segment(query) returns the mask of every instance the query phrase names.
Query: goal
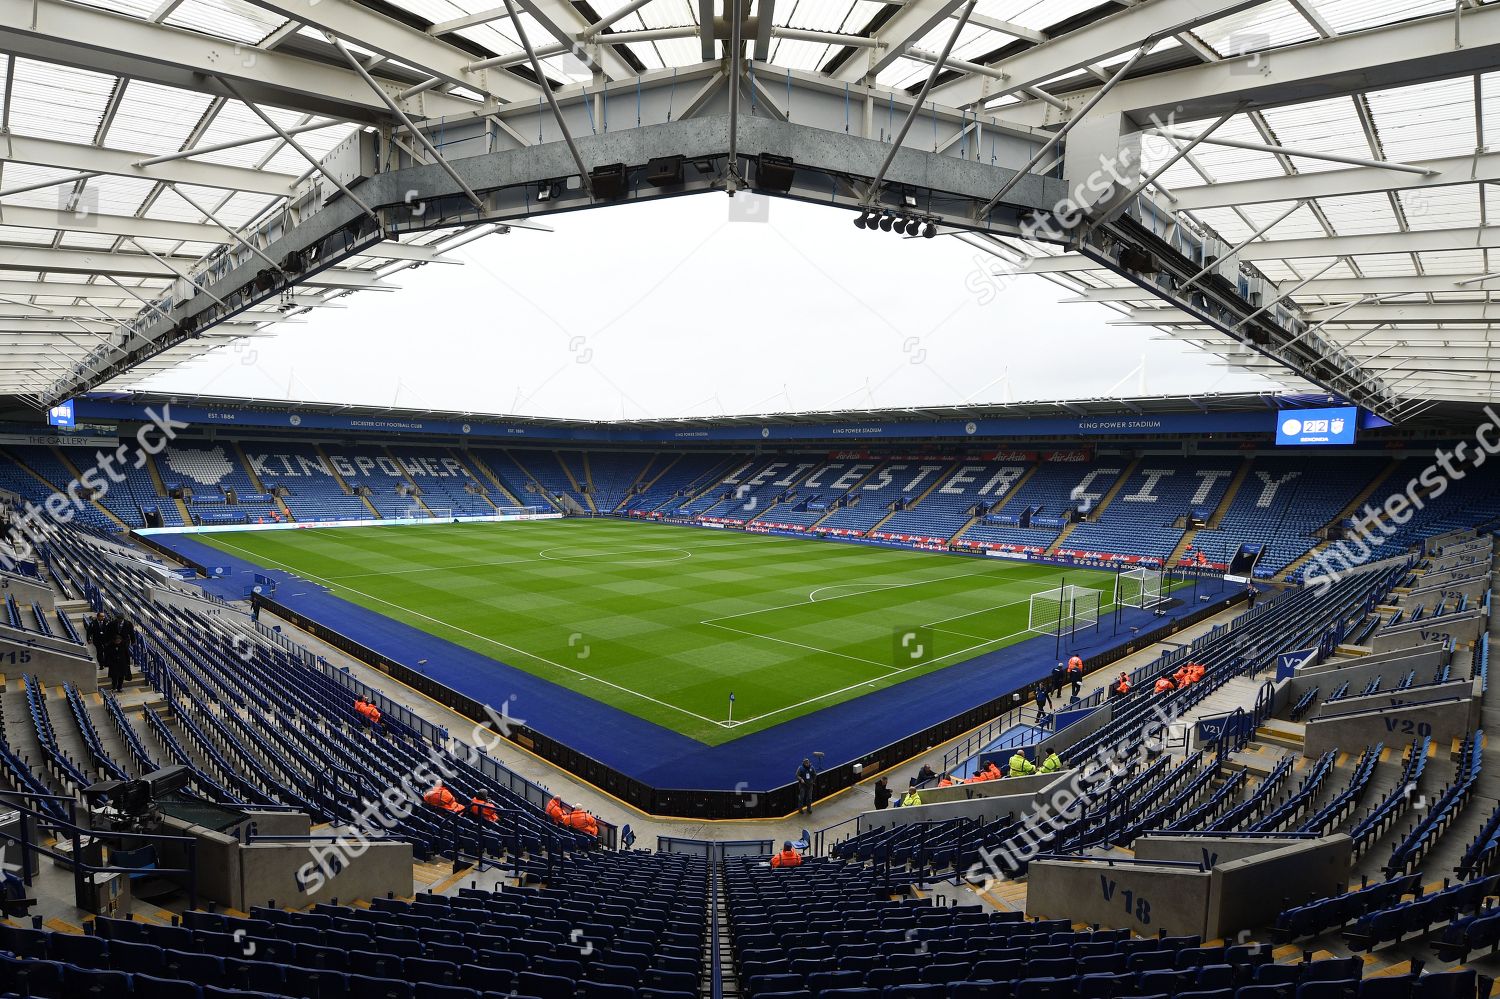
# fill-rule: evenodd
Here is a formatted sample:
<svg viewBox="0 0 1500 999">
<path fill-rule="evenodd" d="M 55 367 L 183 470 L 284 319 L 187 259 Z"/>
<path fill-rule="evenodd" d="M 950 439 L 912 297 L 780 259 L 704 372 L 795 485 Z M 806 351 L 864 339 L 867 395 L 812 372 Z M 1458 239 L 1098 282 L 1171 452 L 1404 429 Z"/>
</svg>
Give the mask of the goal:
<svg viewBox="0 0 1500 999">
<path fill-rule="evenodd" d="M 452 508 L 431 508 L 420 505 L 414 505 L 399 512 L 402 518 L 418 520 L 429 519 L 441 521 L 450 521 L 454 520 Z"/>
<path fill-rule="evenodd" d="M 1044 634 L 1063 635 L 1097 627 L 1101 604 L 1101 591 L 1069 584 L 1064 586 L 1035 593 L 1030 596 L 1029 631 Z"/>
<path fill-rule="evenodd" d="M 1150 609 L 1156 607 L 1162 600 L 1162 575 L 1160 571 L 1144 568 L 1135 568 L 1120 574 L 1116 577 L 1116 589 L 1115 602 L 1117 606 Z"/>
</svg>

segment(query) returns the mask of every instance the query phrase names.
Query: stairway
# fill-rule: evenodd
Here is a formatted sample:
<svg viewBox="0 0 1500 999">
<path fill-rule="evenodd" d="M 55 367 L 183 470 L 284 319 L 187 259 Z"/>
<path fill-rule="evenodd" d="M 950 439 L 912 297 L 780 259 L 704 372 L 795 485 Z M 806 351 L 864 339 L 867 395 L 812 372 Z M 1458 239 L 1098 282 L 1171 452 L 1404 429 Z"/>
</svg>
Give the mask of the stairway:
<svg viewBox="0 0 1500 999">
<path fill-rule="evenodd" d="M 1216 530 L 1232 503 L 1243 483 L 1252 469 L 1254 458 L 1246 458 L 1237 470 L 1215 509 L 1209 517 L 1205 529 Z"/>
<path fill-rule="evenodd" d="M 454 451 L 453 456 L 470 467 L 472 471 L 476 470 L 495 487 L 511 506 L 518 507 L 525 506 L 506 487 L 477 454 L 464 454 Z M 498 510 L 499 504 L 494 504 Z"/>
<path fill-rule="evenodd" d="M 263 494 L 270 494 L 264 482 L 255 471 L 240 441 L 233 441 L 231 445 L 247 476 L 257 491 Z M 287 521 L 294 523 L 296 519 L 282 497 L 274 495 L 273 504 Z"/>
<path fill-rule="evenodd" d="M 54 447 L 50 448 L 59 462 L 72 473 L 75 480 L 79 477 L 80 472 L 76 465 L 68 457 L 62 448 Z M 109 509 L 97 500 L 91 500 L 92 505 L 117 524 L 124 531 L 129 531 L 130 527 Z M 49 482 L 42 476 L 12 456 L 8 455 L 14 463 L 26 470 L 40 481 L 49 486 L 52 491 L 59 492 L 64 491 Z"/>
<path fill-rule="evenodd" d="M 1089 522 L 1099 522 L 1109 506 L 1141 463 L 1142 458 L 1138 456 L 1131 460 L 1116 478 L 1094 509 L 1087 512 L 1091 514 Z M 1082 521 L 1071 521 L 1065 525 L 1046 550 L 1047 554 L 1055 553 L 1060 547 L 1062 543 Z"/>
<path fill-rule="evenodd" d="M 642 469 L 637 478 L 620 502 L 612 511 L 617 513 L 628 506 L 631 500 L 636 496 L 648 492 L 664 474 L 677 464 L 681 459 L 683 453 L 679 452 L 672 455 L 670 459 L 657 470 L 652 473 L 652 467 L 656 462 L 659 456 L 654 454 Z M 652 476 L 648 481 L 646 477 L 649 472 Z"/>
<path fill-rule="evenodd" d="M 905 509 L 909 510 L 917 507 L 922 501 L 943 484 L 959 468 L 961 464 L 955 463 L 935 477 L 932 483 L 907 505 Z M 898 511 L 892 510 L 865 533 L 864 537 L 871 537 Z"/>
<path fill-rule="evenodd" d="M 184 524 L 191 525 L 195 522 L 185 500 L 181 498 L 173 498 L 168 496 L 168 492 L 156 461 L 155 455 L 146 454 L 146 466 L 157 495 L 167 501 L 175 503 Z"/>
<path fill-rule="evenodd" d="M 430 516 L 434 513 L 419 493 L 419 486 L 393 451 L 390 446 L 386 445 L 383 450 L 402 471 L 404 479 L 411 489 L 407 498 L 415 501 L 418 506 Z"/>
</svg>

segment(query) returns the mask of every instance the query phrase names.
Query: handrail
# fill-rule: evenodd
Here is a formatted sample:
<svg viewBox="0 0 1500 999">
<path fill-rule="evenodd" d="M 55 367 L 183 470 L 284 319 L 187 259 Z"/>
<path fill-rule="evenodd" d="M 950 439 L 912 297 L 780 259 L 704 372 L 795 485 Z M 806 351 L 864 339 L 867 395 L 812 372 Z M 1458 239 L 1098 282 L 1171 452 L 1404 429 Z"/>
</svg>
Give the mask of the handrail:
<svg viewBox="0 0 1500 999">
<path fill-rule="evenodd" d="M 720 871 L 718 865 L 712 865 L 709 872 L 709 882 L 710 892 L 708 916 L 710 927 L 710 999 L 723 999 L 723 973 L 718 915 L 720 891 Z"/>
<path fill-rule="evenodd" d="M 187 855 L 188 866 L 183 868 L 152 867 L 154 873 L 187 875 L 188 909 L 197 909 L 197 840 L 194 836 L 102 830 L 80 826 L 72 821 L 60 821 L 39 810 L 16 804 L 10 804 L 20 815 L 20 828 L 15 834 L 0 830 L 0 841 L 19 844 L 21 855 L 21 879 L 28 888 L 32 885 L 32 854 L 37 853 L 50 858 L 64 866 L 72 865 L 77 899 L 86 897 L 83 889 L 85 878 L 99 874 L 122 873 L 141 873 L 142 868 L 91 864 L 84 860 L 78 846 L 82 838 L 145 840 L 149 844 L 161 842 L 182 843 Z M 65 854 L 33 842 L 36 832 L 42 830 L 65 833 L 75 848 L 74 854 Z M 76 815 L 76 800 L 62 796 L 33 794 L 29 792 L 14 792 L 0 787 L 0 798 L 31 798 L 51 800 L 65 800 L 71 803 L 70 814 Z"/>
<path fill-rule="evenodd" d="M 1126 857 L 1104 856 L 1091 856 L 1076 854 L 1042 853 L 1034 856 L 1032 862 L 1043 860 L 1055 860 L 1086 863 L 1101 863 L 1111 867 L 1118 866 L 1141 866 L 1164 867 L 1187 869 L 1203 872 L 1207 870 L 1201 861 L 1146 860 Z"/>
</svg>

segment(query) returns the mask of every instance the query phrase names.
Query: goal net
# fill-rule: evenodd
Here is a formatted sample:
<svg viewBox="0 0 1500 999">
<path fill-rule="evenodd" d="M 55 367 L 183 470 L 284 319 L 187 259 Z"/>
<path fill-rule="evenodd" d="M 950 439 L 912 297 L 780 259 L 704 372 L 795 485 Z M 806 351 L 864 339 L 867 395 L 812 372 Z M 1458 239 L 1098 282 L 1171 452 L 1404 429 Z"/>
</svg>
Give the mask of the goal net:
<svg viewBox="0 0 1500 999">
<path fill-rule="evenodd" d="M 415 504 L 399 511 L 399 516 L 406 519 L 427 519 L 453 521 L 453 512 L 451 508 L 438 508 Z"/>
<path fill-rule="evenodd" d="M 1101 591 L 1069 584 L 1030 595 L 1029 631 L 1046 634 L 1071 634 L 1081 630 L 1097 626 L 1101 604 Z"/>
<path fill-rule="evenodd" d="M 1152 609 L 1162 601 L 1162 575 L 1160 571 L 1144 568 L 1136 568 L 1120 574 L 1116 577 L 1116 606 Z"/>
</svg>

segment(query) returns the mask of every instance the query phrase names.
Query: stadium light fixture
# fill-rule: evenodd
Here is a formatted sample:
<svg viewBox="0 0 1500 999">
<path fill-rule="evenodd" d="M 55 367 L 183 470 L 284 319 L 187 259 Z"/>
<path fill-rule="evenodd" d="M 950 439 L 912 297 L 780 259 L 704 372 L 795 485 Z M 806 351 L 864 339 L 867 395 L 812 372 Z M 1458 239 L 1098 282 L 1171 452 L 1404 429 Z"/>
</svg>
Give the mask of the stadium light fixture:
<svg viewBox="0 0 1500 999">
<path fill-rule="evenodd" d="M 883 214 L 879 222 L 879 227 L 883 232 L 891 232 L 894 222 L 894 217 L 888 214 Z"/>
<path fill-rule="evenodd" d="M 926 224 L 922 232 L 923 237 L 930 239 L 935 237 L 937 233 L 936 227 L 933 221 L 929 220 Z"/>
<path fill-rule="evenodd" d="M 854 221 L 854 225 L 860 229 L 865 229 L 868 224 L 868 212 L 862 210 Z"/>
</svg>

